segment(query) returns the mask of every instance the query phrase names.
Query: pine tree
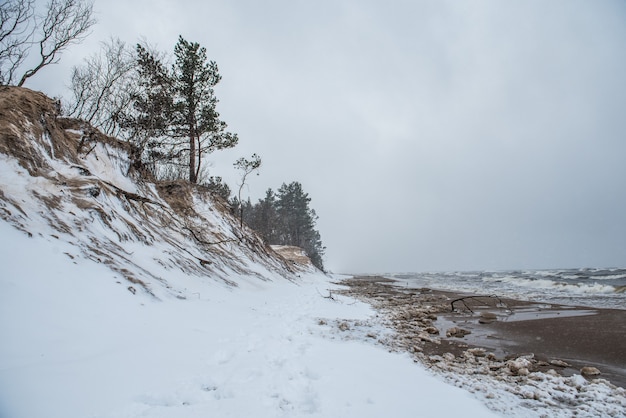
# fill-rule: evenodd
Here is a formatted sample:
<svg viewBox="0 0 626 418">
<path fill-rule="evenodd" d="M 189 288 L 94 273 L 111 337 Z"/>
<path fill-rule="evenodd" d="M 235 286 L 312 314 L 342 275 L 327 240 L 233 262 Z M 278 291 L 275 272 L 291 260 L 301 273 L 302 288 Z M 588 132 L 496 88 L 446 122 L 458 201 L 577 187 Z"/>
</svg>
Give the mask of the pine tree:
<svg viewBox="0 0 626 418">
<path fill-rule="evenodd" d="M 253 209 L 249 225 L 259 233 L 266 242 L 271 243 L 277 242 L 277 235 L 278 215 L 276 209 L 276 197 L 272 189 L 269 188 L 264 199 L 260 199 Z"/>
<path fill-rule="evenodd" d="M 163 146 L 170 133 L 170 122 L 173 109 L 174 91 L 173 82 L 168 70 L 153 52 L 138 43 L 136 47 L 137 60 L 138 86 L 132 97 L 133 105 L 132 111 L 120 115 L 119 123 L 128 134 L 131 142 L 140 150 L 140 158 L 147 158 L 152 165 L 159 162 L 173 160 L 173 150 Z M 147 155 L 142 154 L 147 151 Z"/>
<path fill-rule="evenodd" d="M 174 104 L 173 122 L 175 133 L 178 137 L 184 137 L 188 139 L 188 149 L 189 181 L 196 184 L 201 166 L 201 160 L 203 153 L 235 146 L 238 141 L 237 135 L 226 132 L 226 123 L 220 120 L 216 107 L 218 101 L 214 93 L 214 88 L 221 79 L 217 65 L 214 61 L 207 61 L 206 50 L 197 43 L 187 41 L 180 35 L 174 51 L 176 60 L 173 70 L 174 83 L 177 95 Z"/>
<path fill-rule="evenodd" d="M 147 146 L 150 155 L 158 162 L 162 162 L 179 169 L 185 167 L 190 182 L 197 183 L 202 166 L 202 156 L 216 150 L 234 147 L 238 141 L 237 135 L 226 131 L 227 125 L 220 118 L 216 108 L 218 101 L 215 95 L 214 88 L 221 79 L 216 62 L 207 60 L 206 49 L 197 43 L 186 41 L 181 35 L 174 49 L 175 62 L 169 71 L 158 57 L 141 45 L 137 45 L 137 59 L 140 88 L 134 102 L 134 113 L 126 117 L 126 127 L 134 138 L 149 137 L 141 143 Z"/>
</svg>

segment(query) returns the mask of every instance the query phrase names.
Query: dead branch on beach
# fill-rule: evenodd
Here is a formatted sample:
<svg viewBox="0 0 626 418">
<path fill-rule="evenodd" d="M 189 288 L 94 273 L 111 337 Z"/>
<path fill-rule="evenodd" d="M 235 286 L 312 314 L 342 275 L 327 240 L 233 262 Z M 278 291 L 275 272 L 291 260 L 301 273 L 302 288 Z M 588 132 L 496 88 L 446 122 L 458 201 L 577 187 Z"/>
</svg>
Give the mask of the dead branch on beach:
<svg viewBox="0 0 626 418">
<path fill-rule="evenodd" d="M 317 293 L 324 298 L 329 299 L 335 301 L 337 301 L 336 300 L 332 293 L 330 289 L 326 289 L 328 290 L 328 296 L 324 296 L 320 293 L 318 289 L 316 288 Z"/>
<path fill-rule="evenodd" d="M 495 295 L 475 295 L 469 296 L 462 297 L 455 299 L 450 302 L 451 306 L 451 311 L 454 312 L 455 308 L 454 303 L 460 302 L 464 305 L 466 309 L 473 313 L 475 312 L 468 305 L 465 301 L 469 299 L 489 298 L 498 300 L 497 301 L 496 307 L 506 307 L 506 304 L 502 302 L 499 296 Z"/>
</svg>

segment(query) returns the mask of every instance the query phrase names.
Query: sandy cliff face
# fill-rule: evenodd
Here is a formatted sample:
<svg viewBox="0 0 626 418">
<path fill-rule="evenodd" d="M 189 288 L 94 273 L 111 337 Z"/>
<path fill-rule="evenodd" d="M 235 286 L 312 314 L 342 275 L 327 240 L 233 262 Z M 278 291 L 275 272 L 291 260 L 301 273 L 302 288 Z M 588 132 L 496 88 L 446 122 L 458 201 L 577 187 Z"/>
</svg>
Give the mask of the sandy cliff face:
<svg viewBox="0 0 626 418">
<path fill-rule="evenodd" d="M 310 259 L 302 248 L 296 246 L 278 245 L 271 245 L 271 248 L 289 262 L 297 268 L 308 270 L 316 270 L 312 263 Z"/>
<path fill-rule="evenodd" d="M 1 87 L 0 95 L 0 218 L 36 239 L 69 241 L 76 250 L 67 257 L 81 257 L 104 263 L 130 283 L 131 288 L 159 297 L 167 293 L 185 297 L 186 286 L 171 280 L 172 272 L 183 272 L 187 277 L 199 280 L 215 280 L 235 286 L 240 278 L 266 280 L 278 275 L 291 280 L 301 267 L 288 262 L 263 243 L 253 231 L 239 226 L 224 202 L 204 188 L 183 182 L 153 182 L 132 159 L 132 149 L 127 143 L 105 136 L 84 122 L 60 117 L 57 104 L 43 94 L 17 87 Z M 138 259 L 133 256 L 138 245 L 150 259 Z"/>
</svg>

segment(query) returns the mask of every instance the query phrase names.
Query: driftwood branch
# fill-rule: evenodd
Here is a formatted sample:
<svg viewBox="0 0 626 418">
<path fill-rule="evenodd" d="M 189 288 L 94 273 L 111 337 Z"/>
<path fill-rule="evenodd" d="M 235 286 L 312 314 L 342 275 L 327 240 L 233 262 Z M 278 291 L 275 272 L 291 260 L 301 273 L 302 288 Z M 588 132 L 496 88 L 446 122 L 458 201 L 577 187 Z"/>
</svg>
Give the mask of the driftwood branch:
<svg viewBox="0 0 626 418">
<path fill-rule="evenodd" d="M 153 204 L 158 206 L 162 206 L 161 204 L 150 199 L 131 192 L 126 191 L 108 182 L 104 182 L 115 189 L 120 195 L 124 196 L 127 200 L 131 200 L 136 201 L 142 203 L 148 203 Z"/>
<path fill-rule="evenodd" d="M 241 240 L 230 238 L 226 239 L 212 242 L 205 241 L 198 237 L 194 229 L 189 227 L 185 225 L 184 228 L 185 229 L 190 232 L 194 239 L 199 243 L 205 245 L 217 245 L 232 242 L 236 242 Z"/>
<path fill-rule="evenodd" d="M 450 302 L 451 306 L 452 313 L 455 309 L 455 303 L 460 302 L 464 305 L 466 309 L 473 313 L 474 311 L 469 307 L 465 301 L 468 299 L 472 299 L 487 298 L 496 299 L 498 304 L 496 305 L 501 306 L 505 305 L 502 301 L 499 296 L 495 295 L 475 295 L 471 296 L 468 296 L 462 297 L 455 299 Z"/>
<path fill-rule="evenodd" d="M 335 297 L 333 295 L 331 290 L 330 289 L 326 289 L 328 290 L 328 296 L 324 296 L 320 293 L 318 289 L 316 287 L 316 290 L 321 297 L 328 299 L 335 301 L 336 301 Z"/>
</svg>

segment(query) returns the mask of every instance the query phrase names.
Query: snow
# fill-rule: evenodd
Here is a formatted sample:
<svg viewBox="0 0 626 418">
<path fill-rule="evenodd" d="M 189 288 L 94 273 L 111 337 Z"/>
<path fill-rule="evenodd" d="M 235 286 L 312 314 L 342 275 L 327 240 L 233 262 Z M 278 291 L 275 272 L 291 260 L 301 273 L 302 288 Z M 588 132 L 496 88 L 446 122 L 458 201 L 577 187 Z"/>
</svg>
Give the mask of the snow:
<svg viewBox="0 0 626 418">
<path fill-rule="evenodd" d="M 132 294 L 108 267 L 80 257 L 67 257 L 76 248 L 59 240 L 28 236 L 3 222 L 0 226 L 2 263 L 0 281 L 0 417 L 182 417 L 235 416 L 278 417 L 457 416 L 461 409 L 465 417 L 489 417 L 491 413 L 467 392 L 436 379 L 406 355 L 399 354 L 364 339 L 349 339 L 333 323 L 334 319 L 363 320 L 375 314 L 368 306 L 347 300 L 331 300 L 319 294 L 334 286 L 329 278 L 320 274 L 303 276 L 296 284 L 281 278 L 233 288 L 207 282 L 195 298 L 158 300 L 145 294 Z"/>
</svg>

